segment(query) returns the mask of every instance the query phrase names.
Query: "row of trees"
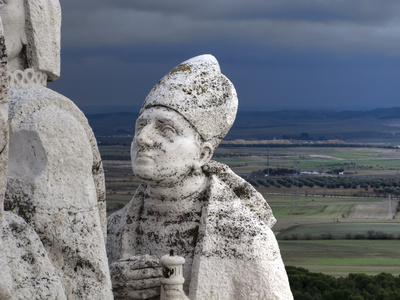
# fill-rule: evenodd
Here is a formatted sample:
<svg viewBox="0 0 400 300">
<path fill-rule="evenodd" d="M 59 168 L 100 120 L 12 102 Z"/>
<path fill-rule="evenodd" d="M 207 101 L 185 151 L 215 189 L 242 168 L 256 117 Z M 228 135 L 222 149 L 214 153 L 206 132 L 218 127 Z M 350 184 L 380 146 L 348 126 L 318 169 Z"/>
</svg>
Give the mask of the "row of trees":
<svg viewBox="0 0 400 300">
<path fill-rule="evenodd" d="M 303 187 L 303 186 L 311 188 L 316 187 L 332 189 L 338 188 L 351 189 L 363 188 L 367 191 L 371 189 L 376 193 L 388 193 L 396 195 L 400 195 L 400 178 L 371 178 L 332 176 L 300 176 L 296 177 L 292 176 L 283 176 L 276 178 L 269 177 L 263 178 L 262 177 L 256 178 L 250 178 L 248 181 L 256 187 L 261 185 L 267 187 L 287 187 L 289 188 L 293 186 Z"/>
<path fill-rule="evenodd" d="M 126 161 L 130 161 L 131 159 L 130 155 L 102 155 L 102 160 L 115 160 Z"/>
<path fill-rule="evenodd" d="M 366 239 L 371 240 L 392 240 L 396 239 L 400 240 L 400 233 L 396 234 L 379 231 L 375 232 L 374 230 L 370 230 L 364 233 L 349 233 L 337 234 L 334 236 L 331 232 L 324 233 L 317 235 L 311 233 L 299 234 L 295 233 L 288 235 L 281 235 L 283 236 L 278 235 L 278 239 L 289 240 L 326 240 L 341 239 L 362 240 Z"/>
<path fill-rule="evenodd" d="M 400 300 L 400 276 L 393 276 L 392 274 L 382 273 L 374 276 L 370 276 L 365 274 L 350 274 L 346 277 L 336 278 L 332 276 L 319 273 L 313 273 L 303 268 L 288 266 L 286 268 L 292 292 L 295 300 L 335 300 L 339 299 L 348 300 Z"/>
</svg>

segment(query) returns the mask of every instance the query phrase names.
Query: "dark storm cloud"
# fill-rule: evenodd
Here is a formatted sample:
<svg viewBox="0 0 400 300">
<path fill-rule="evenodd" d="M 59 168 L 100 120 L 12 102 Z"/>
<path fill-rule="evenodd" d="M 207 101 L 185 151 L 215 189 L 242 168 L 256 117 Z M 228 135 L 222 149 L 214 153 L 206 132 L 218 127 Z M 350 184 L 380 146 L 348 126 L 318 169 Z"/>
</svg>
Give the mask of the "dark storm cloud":
<svg viewBox="0 0 400 300">
<path fill-rule="evenodd" d="M 206 0 L 195 3 L 191 1 L 171 1 L 155 0 L 153 1 L 120 1 L 125 3 L 125 7 L 134 7 L 135 9 L 147 11 L 158 11 L 162 13 L 177 14 L 185 14 L 195 18 L 208 19 L 216 18 L 221 19 L 234 19 L 238 20 L 261 19 L 265 18 L 286 20 L 291 21 L 320 21 L 324 22 L 339 21 L 343 21 L 379 22 L 398 17 L 397 13 L 400 5 L 396 0 L 380 2 L 375 0 L 340 0 L 332 1 L 310 0 L 228 0 Z"/>
<path fill-rule="evenodd" d="M 89 105 L 129 105 L 138 107 L 154 84 L 168 71 L 182 61 L 199 54 L 210 53 L 216 56 L 224 73 L 232 80 L 239 92 L 239 109 L 319 108 L 365 108 L 398 106 L 397 100 L 400 92 L 397 82 L 400 77 L 400 1 L 396 0 L 212 0 L 193 1 L 181 0 L 61 0 L 63 13 L 62 42 L 62 78 L 50 86 L 68 96 L 80 106 Z"/>
<path fill-rule="evenodd" d="M 333 0 L 329 1 L 325 0 L 205 0 L 199 1 L 177 0 L 171 0 L 167 1 L 163 0 L 115 0 L 111 1 L 99 0 L 70 0 L 62 4 L 66 9 L 78 6 L 90 8 L 93 11 L 114 9 L 156 12 L 166 15 L 187 15 L 192 18 L 205 19 L 217 18 L 220 19 L 244 19 L 267 18 L 275 18 L 297 20 L 311 20 L 330 21 L 335 20 L 362 21 L 374 22 L 381 20 L 385 20 L 398 17 L 397 13 L 400 5 L 397 0 L 386 0 L 382 1 L 370 0 Z"/>
<path fill-rule="evenodd" d="M 201 1 L 155 0 L 138 1 L 120 0 L 107 1 L 101 0 L 63 0 L 64 19 L 63 42 L 66 47 L 98 45 L 137 45 L 153 43 L 182 43 L 203 40 L 207 42 L 214 39 L 231 40 L 241 40 L 245 43 L 252 43 L 261 47 L 276 47 L 315 48 L 327 50 L 381 52 L 392 54 L 400 50 L 397 38 L 400 34 L 400 24 L 399 19 L 400 1 L 387 1 L 357 0 L 353 1 L 291 0 L 252 0 L 205 0 Z"/>
</svg>

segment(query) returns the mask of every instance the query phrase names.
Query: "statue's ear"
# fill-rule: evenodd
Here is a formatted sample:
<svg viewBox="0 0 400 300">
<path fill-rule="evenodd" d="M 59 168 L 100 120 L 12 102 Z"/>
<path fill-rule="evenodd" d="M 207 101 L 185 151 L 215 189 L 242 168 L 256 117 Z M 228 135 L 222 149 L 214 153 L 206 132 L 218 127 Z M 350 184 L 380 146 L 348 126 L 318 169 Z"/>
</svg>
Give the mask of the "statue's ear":
<svg viewBox="0 0 400 300">
<path fill-rule="evenodd" d="M 210 142 L 206 142 L 202 144 L 202 149 L 200 155 L 200 165 L 202 166 L 209 162 L 212 159 L 214 149 Z"/>
</svg>

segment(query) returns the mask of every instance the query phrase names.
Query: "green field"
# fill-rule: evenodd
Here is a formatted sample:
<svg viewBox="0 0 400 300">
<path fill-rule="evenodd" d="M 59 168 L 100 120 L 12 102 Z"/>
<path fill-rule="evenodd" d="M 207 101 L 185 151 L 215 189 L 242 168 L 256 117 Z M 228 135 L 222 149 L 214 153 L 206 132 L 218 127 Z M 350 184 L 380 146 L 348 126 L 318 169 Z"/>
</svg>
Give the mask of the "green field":
<svg viewBox="0 0 400 300">
<path fill-rule="evenodd" d="M 381 241 L 373 240 L 313 240 L 311 241 L 279 241 L 282 257 L 285 265 L 292 265 L 305 268 L 313 272 L 319 272 L 336 276 L 346 276 L 350 273 L 365 273 L 371 275 L 375 275 L 384 272 L 391 273 L 395 275 L 400 275 L 400 240 Z"/>
<path fill-rule="evenodd" d="M 268 167 L 267 156 L 268 154 L 270 168 L 291 168 L 295 167 L 300 171 L 328 171 L 335 167 L 344 167 L 345 171 L 360 175 L 380 175 L 397 174 L 400 169 L 400 149 L 395 149 L 364 147 L 305 147 L 287 148 L 283 147 L 271 148 L 258 146 L 256 147 L 232 147 L 220 146 L 215 152 L 214 159 L 227 164 L 237 173 L 250 173 L 255 170 L 262 170 Z"/>
<path fill-rule="evenodd" d="M 292 217 L 294 215 L 298 215 L 298 217 L 308 218 L 313 216 L 320 218 L 342 218 L 350 213 L 350 212 L 354 205 L 343 205 L 323 205 L 307 206 L 295 207 L 291 208 L 290 206 L 281 207 L 277 207 L 273 208 L 274 216 L 278 218 L 284 217 L 284 216 L 288 217 Z"/>
<path fill-rule="evenodd" d="M 312 187 L 304 186 L 300 188 L 267 186 L 259 185 L 257 189 L 269 203 L 277 220 L 273 230 L 278 238 L 285 264 L 307 268 L 312 271 L 339 276 L 357 272 L 376 274 L 383 272 L 400 274 L 400 242 L 397 238 L 400 233 L 400 214 L 392 219 L 386 219 L 387 210 L 383 208 L 379 215 L 378 208 L 388 204 L 387 195 L 376 198 L 371 187 L 367 191 L 359 186 L 355 188 L 329 188 L 316 186 Z M 275 148 L 259 147 L 219 147 L 216 152 L 215 159 L 227 164 L 238 174 L 247 174 L 267 168 L 267 154 L 269 154 L 269 168 L 295 168 L 300 171 L 328 171 L 334 168 L 343 168 L 349 173 L 348 178 L 360 176 L 364 178 L 389 178 L 397 180 L 400 168 L 400 149 L 370 148 L 363 147 L 355 148 L 322 147 Z M 106 175 L 108 214 L 120 208 L 130 200 L 138 184 L 132 176 L 130 161 L 104 161 Z M 129 146 L 100 146 L 101 155 L 123 157 L 129 155 Z M 356 234 L 367 236 L 370 231 L 392 234 L 392 240 L 354 240 Z M 372 207 L 376 216 L 366 218 L 354 217 L 357 207 Z M 316 240 L 327 236 L 333 240 Z M 397 200 L 393 200 L 393 210 L 397 205 Z M 335 178 L 324 175 L 329 180 Z M 355 197 L 364 195 L 369 197 Z M 295 237 L 299 240 L 290 240 Z"/>
<path fill-rule="evenodd" d="M 300 171 L 328 171 L 335 167 L 344 167 L 345 171 L 360 175 L 372 175 L 376 174 L 381 175 L 398 174 L 400 167 L 400 150 L 392 148 L 352 147 L 317 147 L 307 146 L 292 148 L 279 147 L 277 148 L 270 148 L 266 146 L 248 147 L 230 147 L 222 145 L 216 149 L 213 159 L 229 165 L 237 174 L 250 173 L 256 170 L 262 170 L 268 167 L 267 158 L 268 154 L 270 168 L 275 168 L 282 167 L 291 168 L 295 167 Z M 100 151 L 102 156 L 114 156 L 129 157 L 130 153 L 130 147 L 121 145 L 109 146 L 100 145 Z"/>
</svg>

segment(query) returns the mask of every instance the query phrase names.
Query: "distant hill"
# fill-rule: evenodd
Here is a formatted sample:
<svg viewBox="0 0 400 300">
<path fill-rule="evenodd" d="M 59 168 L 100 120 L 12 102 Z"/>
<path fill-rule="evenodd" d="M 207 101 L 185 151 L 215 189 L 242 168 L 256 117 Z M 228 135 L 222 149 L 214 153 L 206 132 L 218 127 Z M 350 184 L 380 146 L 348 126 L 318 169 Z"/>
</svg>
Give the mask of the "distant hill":
<svg viewBox="0 0 400 300">
<path fill-rule="evenodd" d="M 400 107 L 395 108 L 381 109 L 376 109 L 368 111 L 319 111 L 297 110 L 265 111 L 267 112 L 238 112 L 234 127 L 238 128 L 241 127 L 256 127 L 272 125 L 276 124 L 280 125 L 289 124 L 294 124 L 308 122 L 314 123 L 343 120 L 357 120 L 376 119 L 380 120 L 385 119 L 400 119 Z"/>
<path fill-rule="evenodd" d="M 92 128 L 96 136 L 123 135 L 133 135 L 134 133 L 135 122 L 138 116 L 138 113 L 130 112 L 119 112 L 115 113 L 111 113 L 91 114 L 86 115 L 90 125 Z"/>
<path fill-rule="evenodd" d="M 286 110 L 276 111 L 254 112 L 239 111 L 233 127 L 226 137 L 227 140 L 238 139 L 256 140 L 263 139 L 308 139 L 312 140 L 335 139 L 351 140 L 364 139 L 371 139 L 375 140 L 380 139 L 388 140 L 393 139 L 400 139 L 400 107 L 393 108 L 384 108 L 367 111 L 320 111 L 298 110 Z M 118 112 L 115 113 L 88 114 L 87 117 L 97 137 L 125 135 L 134 135 L 134 126 L 138 113 L 130 112 Z"/>
</svg>

